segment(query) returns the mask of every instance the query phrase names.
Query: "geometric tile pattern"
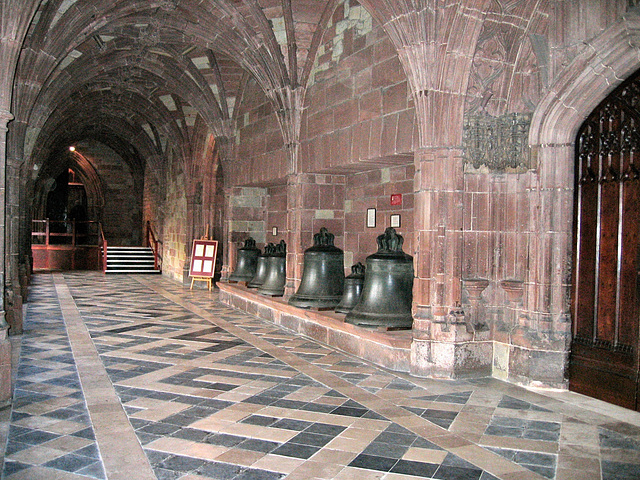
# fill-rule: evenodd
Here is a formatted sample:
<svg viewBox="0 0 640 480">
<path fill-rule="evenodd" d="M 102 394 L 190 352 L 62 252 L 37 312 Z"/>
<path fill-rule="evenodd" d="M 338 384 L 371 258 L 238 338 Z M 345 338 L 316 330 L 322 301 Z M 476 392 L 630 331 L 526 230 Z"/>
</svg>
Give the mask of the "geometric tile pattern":
<svg viewBox="0 0 640 480">
<path fill-rule="evenodd" d="M 59 470 L 98 479 L 105 479 L 105 474 L 82 393 L 74 360 L 56 297 L 52 292 L 51 277 L 37 276 L 26 307 L 27 319 L 21 341 L 17 378 L 14 389 L 12 410 L 2 478 L 9 478 L 37 466 L 52 471 Z"/>
<path fill-rule="evenodd" d="M 621 480 L 640 478 L 640 428 L 586 411 L 566 409 L 566 403 L 492 379 L 437 381 L 389 372 L 217 302 L 217 291 L 191 290 L 161 277 L 107 276 L 91 272 L 70 272 L 63 275 L 121 405 L 157 479 L 409 479 L 486 480 L 505 478 L 564 480 L 570 478 Z M 106 478 L 79 381 L 51 275 L 33 275 L 3 475 L 6 479 L 27 478 L 45 468 L 52 478 L 71 471 L 71 478 Z"/>
</svg>

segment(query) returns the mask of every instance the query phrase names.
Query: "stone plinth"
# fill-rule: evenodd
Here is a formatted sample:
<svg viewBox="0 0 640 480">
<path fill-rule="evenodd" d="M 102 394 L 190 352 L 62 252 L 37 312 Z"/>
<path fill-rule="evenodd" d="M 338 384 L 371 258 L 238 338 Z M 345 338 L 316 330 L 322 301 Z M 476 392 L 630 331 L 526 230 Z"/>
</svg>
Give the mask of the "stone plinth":
<svg viewBox="0 0 640 480">
<path fill-rule="evenodd" d="M 11 344 L 7 334 L 8 332 L 8 326 L 4 320 L 4 318 L 0 318 L 0 408 L 10 404 L 12 396 L 12 375 L 11 352 Z"/>
<path fill-rule="evenodd" d="M 216 285 L 220 290 L 220 301 L 228 305 L 241 310 L 338 349 L 394 371 L 410 372 L 411 350 L 411 331 L 381 331 L 365 329 L 344 322 L 345 315 L 332 312 L 303 309 L 289 305 L 285 298 L 275 298 L 262 296 L 240 284 L 230 284 L 221 282 Z"/>
</svg>

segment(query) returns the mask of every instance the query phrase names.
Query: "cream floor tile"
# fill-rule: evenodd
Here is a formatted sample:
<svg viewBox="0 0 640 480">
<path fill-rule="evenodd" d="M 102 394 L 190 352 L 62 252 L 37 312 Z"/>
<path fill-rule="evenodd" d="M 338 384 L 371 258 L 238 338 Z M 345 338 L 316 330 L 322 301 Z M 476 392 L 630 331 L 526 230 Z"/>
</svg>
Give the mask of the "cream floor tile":
<svg viewBox="0 0 640 480">
<path fill-rule="evenodd" d="M 443 450 L 436 450 L 412 447 L 407 450 L 407 452 L 403 455 L 402 459 L 412 461 L 416 461 L 428 463 L 435 463 L 440 464 L 444 459 L 447 456 L 448 452 Z"/>
<path fill-rule="evenodd" d="M 50 448 L 46 446 L 36 446 L 19 451 L 6 457 L 11 460 L 33 465 L 40 465 L 60 457 L 68 453 L 61 450 Z"/>
<path fill-rule="evenodd" d="M 291 457 L 286 457 L 272 454 L 268 454 L 258 460 L 251 466 L 254 468 L 258 468 L 278 472 L 285 474 L 289 474 L 302 464 L 306 461 L 305 460 Z"/>
<path fill-rule="evenodd" d="M 308 479 L 311 477 L 323 479 L 333 479 L 340 471 L 344 469 L 344 465 L 339 465 L 314 461 L 316 459 L 306 462 L 301 465 L 291 473 L 295 475 L 306 475 Z"/>
<path fill-rule="evenodd" d="M 260 459 L 265 456 L 265 453 L 259 452 L 250 451 L 239 449 L 230 449 L 217 457 L 216 456 L 216 460 L 219 461 L 231 463 L 238 465 L 248 466 L 252 466 Z"/>
</svg>

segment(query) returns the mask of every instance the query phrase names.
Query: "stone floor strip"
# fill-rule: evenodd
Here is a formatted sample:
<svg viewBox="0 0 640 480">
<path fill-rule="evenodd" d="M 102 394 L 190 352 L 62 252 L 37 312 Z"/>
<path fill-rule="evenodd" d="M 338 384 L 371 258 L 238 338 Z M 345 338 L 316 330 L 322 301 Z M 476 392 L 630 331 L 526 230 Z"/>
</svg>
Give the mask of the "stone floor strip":
<svg viewBox="0 0 640 480">
<path fill-rule="evenodd" d="M 104 464 L 108 480 L 156 480 L 155 476 L 116 393 L 106 372 L 62 274 L 53 274 L 54 283 L 77 367 L 80 380 L 93 426 L 95 435 Z"/>
</svg>

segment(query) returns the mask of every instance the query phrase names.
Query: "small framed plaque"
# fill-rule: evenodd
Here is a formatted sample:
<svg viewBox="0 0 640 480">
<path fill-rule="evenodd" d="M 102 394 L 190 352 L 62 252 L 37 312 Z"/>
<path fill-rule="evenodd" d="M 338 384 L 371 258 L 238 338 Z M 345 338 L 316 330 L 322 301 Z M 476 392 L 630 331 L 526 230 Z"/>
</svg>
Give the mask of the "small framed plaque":
<svg viewBox="0 0 640 480">
<path fill-rule="evenodd" d="M 401 224 L 401 218 L 400 214 L 392 214 L 390 217 L 390 226 L 393 228 L 400 228 Z"/>
<path fill-rule="evenodd" d="M 368 208 L 367 211 L 366 224 L 367 228 L 372 228 L 376 227 L 376 209 L 374 208 Z"/>
</svg>

